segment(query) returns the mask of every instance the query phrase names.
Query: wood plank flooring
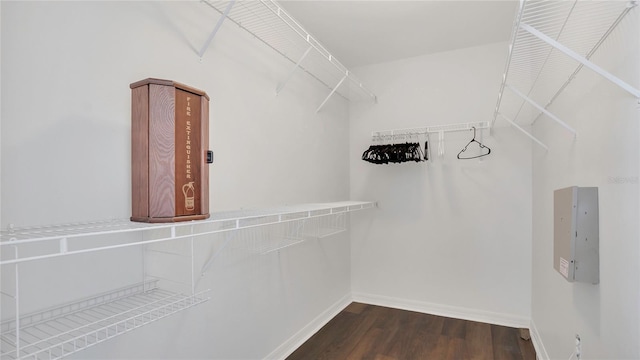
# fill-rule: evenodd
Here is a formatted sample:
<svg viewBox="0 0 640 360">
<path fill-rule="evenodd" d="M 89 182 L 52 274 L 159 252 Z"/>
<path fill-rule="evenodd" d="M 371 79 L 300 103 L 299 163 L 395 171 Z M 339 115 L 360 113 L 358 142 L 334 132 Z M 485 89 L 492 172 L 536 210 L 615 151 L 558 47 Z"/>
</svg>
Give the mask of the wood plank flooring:
<svg viewBox="0 0 640 360">
<path fill-rule="evenodd" d="M 335 317 L 318 332 L 286 359 L 290 360 L 305 359 L 360 359 L 383 360 L 439 359 L 448 360 L 472 359 L 482 360 L 536 360 L 535 352 L 531 342 L 520 339 L 519 329 L 482 323 L 442 317 L 426 314 L 358 303 L 352 303 Z"/>
</svg>

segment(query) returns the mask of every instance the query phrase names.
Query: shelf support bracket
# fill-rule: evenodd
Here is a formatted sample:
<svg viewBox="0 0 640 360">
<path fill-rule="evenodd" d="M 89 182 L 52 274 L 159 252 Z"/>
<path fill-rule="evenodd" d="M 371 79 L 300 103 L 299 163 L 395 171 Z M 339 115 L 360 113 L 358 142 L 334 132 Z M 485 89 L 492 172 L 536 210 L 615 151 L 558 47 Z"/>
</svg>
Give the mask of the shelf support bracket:
<svg viewBox="0 0 640 360">
<path fill-rule="evenodd" d="M 199 57 L 202 58 L 207 49 L 222 25 L 222 24 L 227 17 L 231 9 L 235 3 L 235 0 L 231 0 L 233 1 L 230 1 L 226 8 L 224 12 L 218 20 L 215 26 L 199 53 Z"/>
<path fill-rule="evenodd" d="M 218 249 L 210 256 L 205 264 L 202 268 L 200 272 L 201 278 L 205 276 L 207 272 L 214 262 L 227 246 L 236 236 L 238 232 L 234 230 L 234 232 L 226 234 L 226 238 L 222 246 Z M 200 278 L 195 283 L 196 286 L 199 282 Z"/>
<path fill-rule="evenodd" d="M 541 106 L 521 92 L 507 83 L 506 87 L 514 93 L 548 116 L 552 119 L 558 123 L 570 132 L 576 137 L 576 130 L 574 129 L 556 116 Z"/>
<path fill-rule="evenodd" d="M 521 22 L 520 27 L 528 32 L 562 52 L 566 55 L 572 58 L 617 85 L 637 98 L 640 98 L 640 91 L 602 68 L 596 65 L 582 56 L 539 31 L 533 27 Z"/>
<path fill-rule="evenodd" d="M 316 113 L 318 113 L 326 103 L 329 99 L 336 91 L 341 85 L 348 76 L 348 70 L 347 72 L 338 83 L 332 90 L 329 94 L 316 110 Z"/>
<path fill-rule="evenodd" d="M 506 83 L 513 55 L 513 51 L 517 38 L 517 33 L 521 22 L 524 9 L 524 0 L 519 0 L 519 6 L 516 18 L 512 27 L 512 32 L 508 52 L 507 62 L 506 62 L 501 84 L 493 116 L 490 127 L 493 128 L 501 105 L 502 97 Z"/>
<path fill-rule="evenodd" d="M 68 242 L 66 237 L 60 239 L 60 253 L 63 254 L 67 253 L 68 251 Z"/>
<path fill-rule="evenodd" d="M 497 115 L 499 115 L 506 120 L 513 126 L 520 131 L 525 135 L 542 147 L 547 151 L 548 151 L 548 147 L 543 143 L 516 123 L 511 119 L 501 113 L 497 113 Z"/>
<path fill-rule="evenodd" d="M 15 344 L 15 352 L 17 357 L 21 356 L 20 355 L 21 347 L 21 340 L 20 308 L 20 298 L 19 269 L 19 265 L 17 262 L 15 265 L 15 294 L 14 298 L 15 310 L 15 337 L 16 335 Z M 15 259 L 19 259 L 18 252 L 18 246 L 13 246 L 14 250 L 14 255 Z"/>
<path fill-rule="evenodd" d="M 309 53 L 313 46 L 309 46 L 302 56 L 290 71 L 283 83 L 279 84 L 276 89 L 276 97 L 289 81 L 293 75 L 300 66 L 300 65 Z"/>
</svg>

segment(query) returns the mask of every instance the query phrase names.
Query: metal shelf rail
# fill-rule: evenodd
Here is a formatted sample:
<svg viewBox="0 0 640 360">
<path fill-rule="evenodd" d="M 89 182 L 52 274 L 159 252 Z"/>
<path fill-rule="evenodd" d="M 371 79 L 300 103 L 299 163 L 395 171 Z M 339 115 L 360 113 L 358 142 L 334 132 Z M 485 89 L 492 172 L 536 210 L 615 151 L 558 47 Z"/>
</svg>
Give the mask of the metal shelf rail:
<svg viewBox="0 0 640 360">
<path fill-rule="evenodd" d="M 127 247 L 143 245 L 179 239 L 188 239 L 193 237 L 238 230 L 246 228 L 270 225 L 326 216 L 372 208 L 376 206 L 374 202 L 345 201 L 341 202 L 299 205 L 276 208 L 255 210 L 243 210 L 212 213 L 209 219 L 200 221 L 154 224 L 132 222 L 127 219 L 112 220 L 49 226 L 14 228 L 0 232 L 0 244 L 3 256 L 0 265 L 6 265 L 55 257 Z M 103 235 L 110 235 L 163 229 L 168 231 L 167 236 L 161 236 L 157 238 L 104 246 L 99 242 L 92 246 L 91 239 Z M 20 257 L 19 252 L 12 256 L 9 247 L 38 243 L 57 243 L 58 246 L 45 249 L 48 253 Z M 79 240 L 76 245 L 82 245 L 74 248 L 74 240 Z"/>
<path fill-rule="evenodd" d="M 374 137 L 379 137 L 405 135 L 409 136 L 414 135 L 423 135 L 432 133 L 466 131 L 471 130 L 475 128 L 478 130 L 491 128 L 488 121 L 483 121 L 481 122 L 472 122 L 452 124 L 442 125 L 437 125 L 422 127 L 397 129 L 380 131 L 373 131 L 371 135 Z"/>
<path fill-rule="evenodd" d="M 361 100 L 365 99 L 377 101 L 375 94 L 369 90 L 343 65 L 293 18 L 273 0 L 247 1 L 222 1 L 204 0 L 205 4 L 217 11 L 221 15 L 212 32 L 199 52 L 201 58 L 204 54 L 224 21 L 230 21 L 246 31 L 291 62 L 293 66 L 288 75 L 276 88 L 276 95 L 280 92 L 298 69 L 303 70 L 328 88 L 330 92 L 323 102 L 317 107 L 316 112 L 320 111 L 332 95 L 337 94 L 349 100 Z"/>
<path fill-rule="evenodd" d="M 543 148 L 548 149 L 545 144 L 519 125 L 524 123 L 531 124 L 544 114 L 575 136 L 577 132 L 571 126 L 549 111 L 548 108 L 571 82 L 583 67 L 587 67 L 622 88 L 636 98 L 640 98 L 640 91 L 616 76 L 592 62 L 591 58 L 614 30 L 625 20 L 638 22 L 636 16 L 626 16 L 637 9 L 638 1 L 586 1 L 582 0 L 562 1 L 520 0 L 520 4 L 514 23 L 509 51 L 491 125 L 493 127 L 498 116 L 508 122 Z M 637 32 L 638 24 L 627 26 Z"/>
<path fill-rule="evenodd" d="M 346 231 L 346 216 L 349 212 L 373 208 L 376 203 L 370 202 L 347 201 L 321 204 L 310 204 L 258 210 L 246 210 L 212 213 L 210 219 L 188 222 L 153 224 L 131 222 L 127 220 L 112 220 L 58 225 L 15 228 L 0 232 L 0 266 L 12 266 L 15 277 L 11 285 L 3 284 L 0 295 L 9 298 L 14 305 L 15 318 L 0 323 L 0 359 L 58 359 L 208 300 L 205 294 L 211 290 L 198 291 L 194 259 L 194 239 L 215 240 L 214 234 L 227 235 L 227 240 L 217 253 L 210 257 L 199 275 L 204 274 L 220 252 L 228 245 L 233 248 L 233 243 L 250 242 L 250 253 L 266 254 L 301 242 L 310 237 L 319 238 Z M 20 284 L 19 269 L 21 264 L 46 259 L 141 245 L 148 257 L 143 260 L 143 282 L 127 287 L 33 313 L 23 314 L 20 310 Z M 182 264 L 185 276 L 178 279 L 156 274 L 157 269 L 150 265 L 154 253 L 186 259 Z M 177 252 L 169 246 L 161 247 L 179 239 L 187 240 L 186 246 L 178 246 L 183 250 Z M 137 233 L 141 236 L 120 236 Z M 238 233 L 244 234 L 236 239 Z"/>
</svg>

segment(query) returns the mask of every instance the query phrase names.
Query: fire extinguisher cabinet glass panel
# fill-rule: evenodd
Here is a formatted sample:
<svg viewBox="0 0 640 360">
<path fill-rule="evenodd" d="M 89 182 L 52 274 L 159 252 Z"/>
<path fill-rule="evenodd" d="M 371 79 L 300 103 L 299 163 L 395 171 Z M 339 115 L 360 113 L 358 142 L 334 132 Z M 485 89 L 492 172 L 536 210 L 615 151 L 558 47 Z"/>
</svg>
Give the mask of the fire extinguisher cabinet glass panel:
<svg viewBox="0 0 640 360">
<path fill-rule="evenodd" d="M 171 222 L 204 219 L 209 218 L 209 197 L 208 184 L 209 173 L 207 163 L 209 98 L 205 92 L 173 81 L 150 78 L 131 84 L 132 96 L 132 221 L 147 222 Z"/>
</svg>

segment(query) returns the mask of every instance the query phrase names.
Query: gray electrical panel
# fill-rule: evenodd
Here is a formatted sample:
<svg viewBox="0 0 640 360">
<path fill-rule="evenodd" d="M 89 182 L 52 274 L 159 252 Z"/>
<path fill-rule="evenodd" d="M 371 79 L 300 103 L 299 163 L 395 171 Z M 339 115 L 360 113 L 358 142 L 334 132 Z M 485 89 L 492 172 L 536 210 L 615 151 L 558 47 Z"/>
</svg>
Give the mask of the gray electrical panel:
<svg viewBox="0 0 640 360">
<path fill-rule="evenodd" d="M 598 187 L 579 187 L 575 186 L 554 191 L 554 269 L 570 282 L 585 282 L 595 284 L 599 283 L 599 226 Z"/>
</svg>

